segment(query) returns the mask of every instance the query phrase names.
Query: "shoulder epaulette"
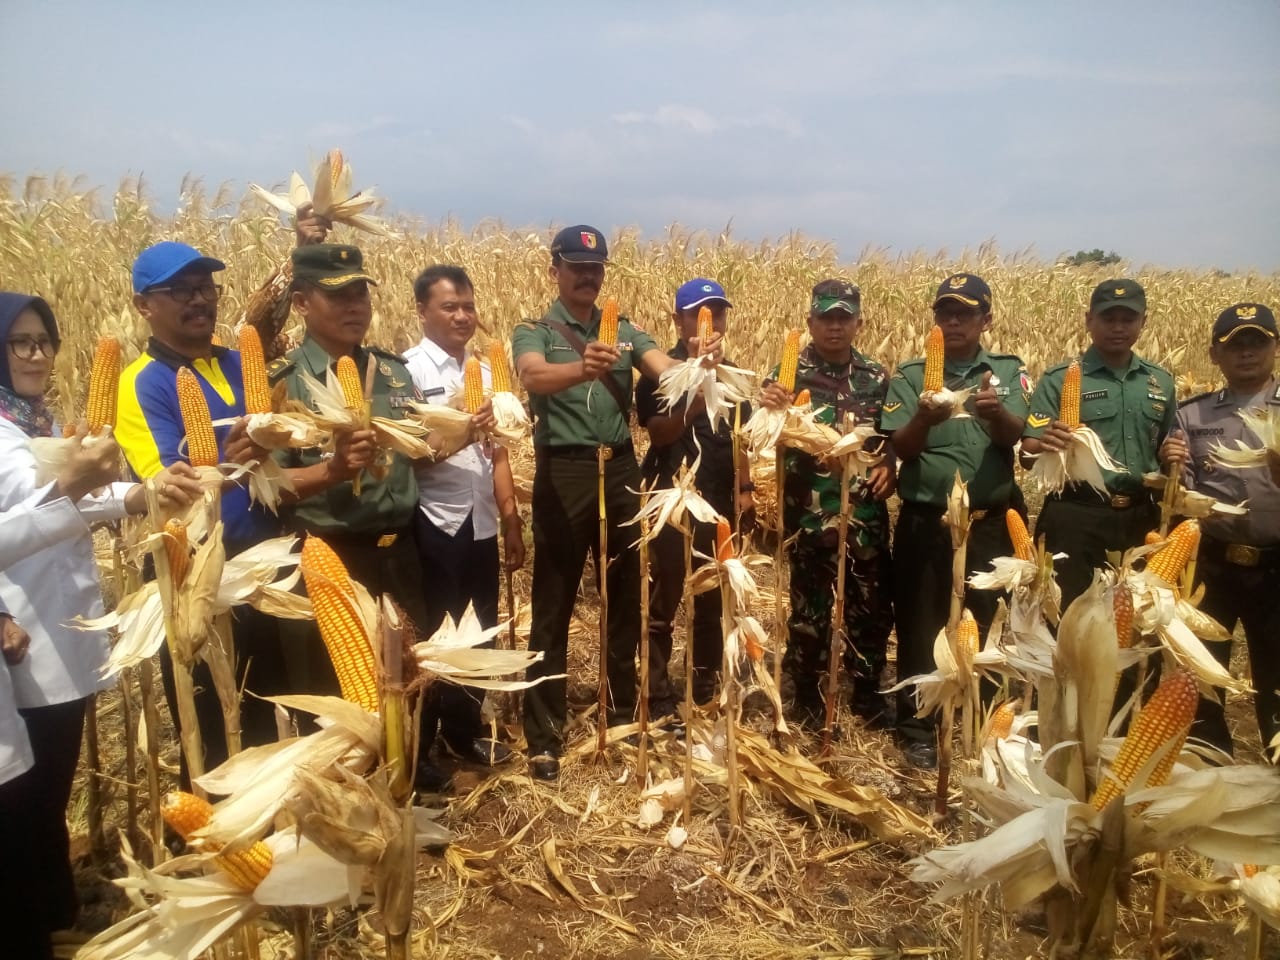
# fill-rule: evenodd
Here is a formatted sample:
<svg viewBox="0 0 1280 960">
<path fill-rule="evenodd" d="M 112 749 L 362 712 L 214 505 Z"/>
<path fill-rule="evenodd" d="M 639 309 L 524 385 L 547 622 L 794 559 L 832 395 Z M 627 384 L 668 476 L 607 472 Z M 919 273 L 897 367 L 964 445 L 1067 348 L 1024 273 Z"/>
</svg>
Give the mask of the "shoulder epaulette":
<svg viewBox="0 0 1280 960">
<path fill-rule="evenodd" d="M 1007 360 L 1016 362 L 1020 366 L 1025 367 L 1025 362 L 1019 356 L 1011 354 L 988 353 L 988 356 L 993 359 Z"/>
<path fill-rule="evenodd" d="M 290 368 L 294 366 L 294 361 L 286 357 L 275 358 L 267 367 L 268 380 L 273 383 L 279 380 Z"/>
<path fill-rule="evenodd" d="M 1078 357 L 1064 360 L 1057 364 L 1045 368 L 1044 375 L 1046 376 L 1058 371 L 1064 371 L 1074 360 L 1079 359 Z"/>
<path fill-rule="evenodd" d="M 402 365 L 406 364 L 405 357 L 398 353 L 383 348 L 378 346 L 370 346 L 366 348 L 372 353 L 381 357 L 394 360 L 398 362 Z"/>
<path fill-rule="evenodd" d="M 924 358 L 916 358 L 911 360 L 903 361 L 897 365 L 896 369 L 902 369 L 908 367 L 923 366 L 925 361 Z"/>
<path fill-rule="evenodd" d="M 1178 402 L 1177 406 L 1181 408 L 1213 396 L 1219 391 L 1211 390 L 1194 395 Z"/>
<path fill-rule="evenodd" d="M 523 327 L 536 330 L 539 325 L 539 321 L 534 319 L 524 318 L 516 323 L 513 328 L 513 333 L 516 328 Z"/>
</svg>

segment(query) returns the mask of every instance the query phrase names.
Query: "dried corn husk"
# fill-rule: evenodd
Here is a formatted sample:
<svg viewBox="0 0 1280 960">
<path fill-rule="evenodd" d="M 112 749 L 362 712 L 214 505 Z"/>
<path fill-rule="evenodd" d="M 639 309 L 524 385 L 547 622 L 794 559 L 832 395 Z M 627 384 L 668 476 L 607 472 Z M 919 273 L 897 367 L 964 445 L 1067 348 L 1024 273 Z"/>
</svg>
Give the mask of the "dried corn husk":
<svg viewBox="0 0 1280 960">
<path fill-rule="evenodd" d="M 1106 493 L 1106 485 L 1102 473 L 1103 469 L 1118 473 L 1128 473 L 1125 467 L 1110 457 L 1098 436 L 1088 426 L 1082 425 L 1072 430 L 1071 439 L 1066 449 L 1061 451 L 1044 451 L 1038 454 L 1031 474 L 1046 494 L 1061 492 L 1067 484 L 1087 483 L 1102 495 Z"/>
</svg>

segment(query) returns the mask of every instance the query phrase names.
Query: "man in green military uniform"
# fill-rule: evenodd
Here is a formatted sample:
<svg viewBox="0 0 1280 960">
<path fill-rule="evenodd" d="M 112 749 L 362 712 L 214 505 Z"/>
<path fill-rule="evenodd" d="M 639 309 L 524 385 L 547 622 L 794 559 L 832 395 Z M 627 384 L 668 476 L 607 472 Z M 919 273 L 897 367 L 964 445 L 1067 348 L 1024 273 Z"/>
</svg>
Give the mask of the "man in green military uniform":
<svg viewBox="0 0 1280 960">
<path fill-rule="evenodd" d="M 890 435 L 899 461 L 898 491 L 902 501 L 892 543 L 898 680 L 933 671 L 933 641 L 947 622 L 952 588 L 952 546 L 943 515 L 957 473 L 968 486 L 972 522 L 967 551 L 966 575 L 989 570 L 992 558 L 1012 553 L 1004 515 L 1011 506 L 1025 516 L 1025 504 L 1014 478 L 1014 448 L 1022 432 L 1032 385 L 1018 356 L 987 353 L 980 338 L 992 325 L 992 294 L 985 280 L 963 272 L 942 281 L 933 304 L 934 320 L 944 335 L 944 386 L 951 391 L 971 390 L 963 416 L 954 416 L 951 406 L 920 403 L 924 377 L 924 359 L 902 363 L 891 380 L 881 419 L 882 429 Z M 899 692 L 897 730 L 907 761 L 924 768 L 936 766 L 934 717 L 918 718 L 910 692 Z M 983 632 L 989 627 L 998 599 L 993 592 L 969 588 L 964 599 Z"/>
<path fill-rule="evenodd" d="M 825 719 L 821 674 L 827 669 L 838 566 L 838 529 L 841 501 L 841 476 L 830 465 L 804 452 L 784 448 L 783 519 L 791 569 L 789 636 L 784 663 L 794 683 L 796 719 L 805 726 L 819 727 Z M 844 609 L 844 665 L 853 682 L 851 705 L 856 714 L 873 725 L 886 721 L 885 701 L 879 691 L 888 638 L 893 626 L 887 499 L 894 490 L 895 468 L 891 453 L 864 478 L 850 478 Z M 852 347 L 861 323 L 860 290 L 846 279 L 823 280 L 813 288 L 807 324 L 811 339 L 799 355 L 795 388 L 809 390 L 820 422 L 836 426 L 852 413 L 857 423 L 878 425 L 889 379 L 887 370 Z M 761 401 L 778 410 L 794 400 L 775 381 L 765 386 Z M 884 444 L 884 437 L 866 443 L 869 450 Z"/>
<path fill-rule="evenodd" d="M 1064 607 L 1089 587 L 1094 570 L 1107 564 L 1107 551 L 1120 551 L 1143 544 L 1146 533 L 1159 527 L 1159 511 L 1143 482 L 1143 474 L 1159 470 L 1158 448 L 1173 427 L 1176 412 L 1174 380 L 1167 371 L 1135 354 L 1132 349 L 1146 321 L 1146 293 L 1135 280 L 1107 280 L 1094 289 L 1084 323 L 1093 343 L 1080 358 L 1081 372 L 1080 422 L 1093 430 L 1112 459 L 1124 466 L 1126 473 L 1103 471 L 1106 496 L 1086 484 L 1068 485 L 1061 493 L 1047 496 L 1037 522 L 1036 535 L 1044 534 L 1048 551 L 1068 554 L 1055 565 Z M 1023 451 L 1030 454 L 1064 449 L 1071 439 L 1070 429 L 1057 419 L 1063 380 L 1069 360 L 1047 370 L 1035 390 L 1024 433 Z"/>
<path fill-rule="evenodd" d="M 595 306 L 604 278 L 608 251 L 604 237 L 594 227 L 579 225 L 561 230 L 552 241 L 550 274 L 559 294 L 542 318 L 518 324 L 511 339 L 517 374 L 528 393 L 534 417 L 535 474 L 533 496 L 534 558 L 530 649 L 544 652 L 544 659 L 529 669 L 528 678 L 566 673 L 569 624 L 585 560 L 598 541 L 598 459 L 603 451 L 607 530 L 607 558 L 597 557 L 597 574 L 603 568 L 609 599 L 607 630 L 610 723 L 630 722 L 636 703 L 636 656 L 639 639 L 639 567 L 634 528 L 620 527 L 638 513 L 640 478 L 629 427 L 634 369 L 655 380 L 677 361 L 665 355 L 647 333 L 620 317 L 616 347 L 601 343 L 597 336 L 602 312 Z M 556 780 L 567 712 L 565 680 L 554 678 L 529 689 L 524 696 L 524 725 L 533 777 Z M 719 336 L 710 345 L 718 363 Z M 695 337 L 689 348 L 696 354 L 699 345 Z"/>
</svg>

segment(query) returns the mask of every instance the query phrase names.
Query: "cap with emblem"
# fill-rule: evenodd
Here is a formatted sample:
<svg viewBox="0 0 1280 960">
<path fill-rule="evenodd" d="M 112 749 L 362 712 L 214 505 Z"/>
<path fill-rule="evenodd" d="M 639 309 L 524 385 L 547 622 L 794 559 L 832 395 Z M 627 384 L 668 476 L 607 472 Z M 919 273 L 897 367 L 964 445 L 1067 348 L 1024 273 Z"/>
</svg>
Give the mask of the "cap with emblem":
<svg viewBox="0 0 1280 960">
<path fill-rule="evenodd" d="M 1125 279 L 1112 279 L 1099 284 L 1094 290 L 1090 299 L 1090 312 L 1099 313 L 1114 307 L 1126 308 L 1141 314 L 1147 310 L 1145 291 L 1136 281 Z"/>
<path fill-rule="evenodd" d="M 602 234 L 593 227 L 586 225 L 576 225 L 562 229 L 552 241 L 551 250 L 552 257 L 574 263 L 606 263 L 608 258 L 607 244 Z"/>
<path fill-rule="evenodd" d="M 1280 338 L 1280 331 L 1276 331 L 1276 315 L 1271 312 L 1271 308 L 1259 303 L 1238 303 L 1220 312 L 1213 325 L 1213 343 L 1225 343 L 1242 330 L 1255 330 L 1268 336 L 1273 340 Z"/>
<path fill-rule="evenodd" d="M 992 293 L 987 283 L 979 277 L 964 272 L 947 277 L 939 286 L 933 306 L 935 310 L 943 301 L 953 300 L 971 307 L 979 307 L 985 312 L 990 312 L 992 303 Z"/>
<path fill-rule="evenodd" d="M 703 278 L 696 278 L 686 282 L 679 287 L 675 295 L 675 311 L 679 313 L 688 310 L 711 304 L 723 304 L 728 307 L 732 306 L 722 286 L 714 281 Z"/>
<path fill-rule="evenodd" d="M 323 243 L 303 246 L 294 249 L 291 256 L 294 279 L 313 283 L 323 289 L 334 290 L 362 280 L 376 285 L 376 281 L 364 270 L 362 254 L 359 248 L 350 245 Z"/>
<path fill-rule="evenodd" d="M 204 255 L 194 248 L 184 243 L 172 241 L 162 241 L 143 250 L 134 261 L 132 272 L 133 291 L 140 294 L 150 288 L 166 282 L 188 267 L 197 266 L 212 272 L 225 270 L 225 264 L 221 261 Z"/>
<path fill-rule="evenodd" d="M 861 309 L 860 290 L 856 284 L 843 279 L 826 279 L 813 286 L 811 297 L 811 315 L 816 316 L 838 309 L 859 316 Z"/>
</svg>

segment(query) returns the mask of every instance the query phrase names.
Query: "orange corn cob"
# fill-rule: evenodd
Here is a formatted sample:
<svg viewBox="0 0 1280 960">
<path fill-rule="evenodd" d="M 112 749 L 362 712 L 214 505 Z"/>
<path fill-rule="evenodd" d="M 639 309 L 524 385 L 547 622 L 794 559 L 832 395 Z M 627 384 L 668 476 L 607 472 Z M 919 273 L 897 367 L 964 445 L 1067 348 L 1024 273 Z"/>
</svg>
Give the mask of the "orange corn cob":
<svg viewBox="0 0 1280 960">
<path fill-rule="evenodd" d="M 802 389 L 796 396 L 793 405 L 801 407 L 808 406 L 811 402 L 811 392 L 807 389 Z"/>
<path fill-rule="evenodd" d="M 246 892 L 253 891 L 269 873 L 273 863 L 273 854 L 263 841 L 257 841 L 248 848 L 238 853 L 220 854 L 214 857 L 214 864 L 229 875 L 233 882 Z M 161 804 L 161 813 L 167 823 L 185 840 L 208 823 L 212 815 L 212 807 L 207 800 L 185 792 L 174 791 L 166 795 Z M 206 844 L 204 849 L 214 851 L 219 849 L 217 845 Z"/>
<path fill-rule="evenodd" d="M 345 163 L 341 150 L 335 148 L 329 151 L 328 157 L 330 168 L 330 181 L 331 189 L 336 189 Z"/>
<path fill-rule="evenodd" d="M 618 322 L 619 308 L 615 298 L 609 297 L 604 305 L 599 323 L 597 338 L 599 342 L 611 346 L 616 346 L 618 341 Z"/>
<path fill-rule="evenodd" d="M 1197 550 L 1200 538 L 1200 528 L 1197 520 L 1189 519 L 1178 524 L 1171 532 L 1166 543 L 1150 557 L 1145 570 L 1158 577 L 1170 586 L 1176 586 L 1184 569 Z"/>
<path fill-rule="evenodd" d="M 704 349 L 707 342 L 714 332 L 712 316 L 710 308 L 705 305 L 699 308 L 697 320 L 697 336 Z"/>
<path fill-rule="evenodd" d="M 1012 509 L 1007 509 L 1006 514 L 1006 525 L 1013 546 L 1014 556 L 1021 560 L 1028 561 L 1033 561 L 1035 557 L 1034 545 L 1021 515 Z"/>
<path fill-rule="evenodd" d="M 502 342 L 497 340 L 490 340 L 488 347 L 492 386 L 495 393 L 507 393 L 512 392 L 512 385 L 509 367 L 505 348 Z"/>
<path fill-rule="evenodd" d="M 211 344 L 215 346 L 225 346 L 225 345 L 220 335 L 214 332 L 211 336 Z"/>
<path fill-rule="evenodd" d="M 247 323 L 241 326 L 238 336 L 238 347 L 241 363 L 244 392 L 245 410 L 247 414 L 271 413 L 271 394 L 260 335 L 255 327 Z"/>
<path fill-rule="evenodd" d="M 217 466 L 219 459 L 216 439 L 207 402 L 196 376 L 190 368 L 183 366 L 177 371 L 176 390 L 182 419 L 186 434 L 189 461 L 194 467 Z"/>
<path fill-rule="evenodd" d="M 988 740 L 1002 740 L 1010 736 L 1015 715 L 1016 700 L 1008 700 L 999 706 L 992 715 L 988 731 Z"/>
<path fill-rule="evenodd" d="M 716 557 L 717 561 L 722 563 L 733 558 L 735 554 L 732 538 L 732 530 L 726 519 L 720 518 L 717 521 Z"/>
<path fill-rule="evenodd" d="M 189 568 L 191 558 L 186 524 L 175 517 L 166 521 L 164 528 L 164 546 L 169 568 L 171 582 L 176 587 L 181 586 Z"/>
<path fill-rule="evenodd" d="M 1132 645 L 1132 638 L 1134 615 L 1134 607 L 1132 593 L 1127 583 L 1121 581 L 1113 590 L 1113 610 L 1118 648 L 1127 649 Z"/>
<path fill-rule="evenodd" d="M 1189 731 L 1196 712 L 1199 696 L 1195 681 L 1189 673 L 1179 670 L 1164 680 L 1133 722 L 1107 778 L 1099 784 L 1091 801 L 1095 809 L 1102 810 L 1114 798 L 1134 787 L 1159 786 L 1166 782 Z M 1145 784 L 1133 784 L 1133 778 L 1159 748 L 1172 744 L 1151 772 Z"/>
<path fill-rule="evenodd" d="M 943 333 L 940 327 L 935 325 L 928 333 L 925 343 L 925 362 L 922 395 L 943 390 L 944 385 L 945 346 Z"/>
<path fill-rule="evenodd" d="M 364 395 L 359 373 L 352 357 L 344 355 L 337 361 L 336 372 L 337 377 L 347 408 L 354 410 L 363 410 Z"/>
<path fill-rule="evenodd" d="M 1063 379 L 1062 390 L 1060 398 L 1058 420 L 1069 428 L 1073 430 L 1080 426 L 1081 374 L 1081 368 L 1078 360 L 1073 360 L 1068 367 Z"/>
<path fill-rule="evenodd" d="M 977 623 L 972 613 L 966 609 L 957 627 L 956 638 L 957 650 L 967 650 L 969 659 L 973 658 L 979 651 L 979 632 Z"/>
<path fill-rule="evenodd" d="M 98 339 L 93 358 L 86 414 L 88 430 L 91 435 L 99 433 L 104 426 L 115 426 L 118 386 L 121 368 L 121 348 L 118 340 L 113 336 L 103 336 Z"/>
<path fill-rule="evenodd" d="M 794 392 L 800 347 L 800 330 L 789 330 L 786 334 L 777 381 L 780 386 L 788 392 Z"/>
<path fill-rule="evenodd" d="M 373 713 L 379 711 L 379 698 L 372 647 L 364 627 L 356 612 L 349 573 L 333 549 L 319 537 L 309 536 L 304 542 L 300 565 L 308 593 L 314 608 L 315 618 L 338 677 L 343 698 L 356 703 Z"/>
<path fill-rule="evenodd" d="M 474 355 L 466 359 L 463 366 L 463 392 L 464 408 L 467 413 L 473 414 L 477 412 L 484 403 L 484 389 L 480 361 Z"/>
<path fill-rule="evenodd" d="M 1165 538 L 1157 530 L 1147 531 L 1144 537 L 1144 545 L 1152 545 L 1162 542 Z"/>
</svg>

